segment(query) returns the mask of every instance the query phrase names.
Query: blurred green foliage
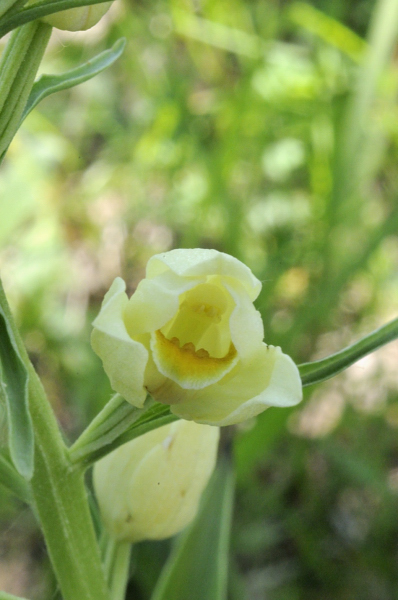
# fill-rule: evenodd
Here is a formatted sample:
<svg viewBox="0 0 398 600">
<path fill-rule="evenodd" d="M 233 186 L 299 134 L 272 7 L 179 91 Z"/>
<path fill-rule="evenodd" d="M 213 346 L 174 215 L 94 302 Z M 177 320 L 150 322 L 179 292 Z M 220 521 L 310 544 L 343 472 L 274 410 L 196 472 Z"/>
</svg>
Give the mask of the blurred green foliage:
<svg viewBox="0 0 398 600">
<path fill-rule="evenodd" d="M 111 395 L 109 384 L 89 344 L 90 324 L 114 276 L 123 275 L 132 293 L 150 255 L 176 247 L 213 247 L 232 254 L 247 263 L 265 284 L 257 305 L 263 316 L 266 342 L 280 346 L 299 363 L 330 354 L 396 315 L 398 298 L 397 109 L 398 68 L 392 52 L 397 32 L 394 2 L 362 0 L 305 3 L 273 0 L 223 0 L 136 2 L 118 0 L 107 18 L 87 34 L 54 33 L 42 71 L 57 73 L 73 67 L 125 36 L 128 44 L 123 56 L 110 69 L 85 84 L 46 99 L 29 116 L 11 146 L 1 170 L 0 263 L 3 280 L 33 360 L 42 377 L 66 436 L 73 440 Z M 272 409 L 234 432 L 238 481 L 230 569 L 230 600 L 296 600 L 307 597 L 323 600 L 392 600 L 398 597 L 398 525 L 396 514 L 398 487 L 398 411 L 397 348 L 395 343 L 365 359 L 334 380 L 307 390 L 305 404 L 293 410 Z M 34 598 L 54 598 L 55 588 L 45 562 L 46 576 L 38 586 L 36 546 L 43 547 L 32 519 L 6 495 L 1 495 L 1 517 L 5 541 L 0 548 L 0 588 Z M 147 599 L 170 547 L 167 543 L 138 545 L 135 555 L 136 570 L 128 592 L 137 600 Z M 20 543 L 20 552 L 14 560 L 9 530 Z M 18 577 L 18 568 L 31 575 L 30 583 Z"/>
</svg>

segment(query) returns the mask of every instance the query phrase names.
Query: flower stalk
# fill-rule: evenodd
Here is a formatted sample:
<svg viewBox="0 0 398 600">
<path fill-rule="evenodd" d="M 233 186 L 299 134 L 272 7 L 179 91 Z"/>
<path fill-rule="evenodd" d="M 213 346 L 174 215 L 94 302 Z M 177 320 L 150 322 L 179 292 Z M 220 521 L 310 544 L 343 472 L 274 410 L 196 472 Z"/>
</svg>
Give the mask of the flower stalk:
<svg viewBox="0 0 398 600">
<path fill-rule="evenodd" d="M 76 442 L 69 449 L 69 456 L 72 464 L 77 468 L 85 469 L 101 458 L 122 445 L 151 430 L 170 423 L 179 418 L 170 413 L 169 407 L 156 403 L 148 397 L 142 409 L 138 409 L 125 401 L 120 395 L 116 394 L 83 432 Z"/>
<path fill-rule="evenodd" d="M 0 162 L 19 127 L 22 115 L 31 92 L 36 74 L 51 35 L 52 28 L 47 24 L 39 22 L 34 22 L 19 29 L 14 32 L 4 52 L 0 66 Z"/>
<path fill-rule="evenodd" d="M 110 592 L 111 600 L 124 600 L 129 576 L 132 545 L 130 542 L 122 541 L 117 540 L 104 531 L 101 542 L 103 547 L 103 559 L 105 574 Z"/>
</svg>

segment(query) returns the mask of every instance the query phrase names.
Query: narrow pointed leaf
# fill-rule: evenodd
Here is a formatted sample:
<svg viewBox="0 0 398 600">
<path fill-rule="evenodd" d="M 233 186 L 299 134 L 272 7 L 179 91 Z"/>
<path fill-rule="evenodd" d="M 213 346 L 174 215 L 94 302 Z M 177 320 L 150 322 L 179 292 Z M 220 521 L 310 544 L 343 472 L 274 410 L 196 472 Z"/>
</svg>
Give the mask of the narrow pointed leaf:
<svg viewBox="0 0 398 600">
<path fill-rule="evenodd" d="M 76 86 L 92 78 L 114 63 L 118 59 L 122 53 L 126 42 L 124 38 L 120 38 L 111 48 L 101 53 L 80 66 L 59 75 L 42 75 L 34 85 L 28 100 L 26 107 L 22 116 L 23 121 L 31 110 L 42 100 L 46 97 L 56 92 Z"/>
<path fill-rule="evenodd" d="M 26 503 L 31 503 L 31 496 L 29 487 L 25 479 L 20 475 L 4 452 L 0 452 L 0 485 L 2 486 L 21 500 Z"/>
<path fill-rule="evenodd" d="M 2 1 L 0 5 L 0 17 L 3 17 L 7 12 L 12 10 L 14 9 L 25 2 L 25 4 L 27 0 L 2 0 Z"/>
<path fill-rule="evenodd" d="M 17 470 L 25 479 L 29 480 L 33 473 L 34 441 L 33 427 L 29 411 L 28 392 L 28 373 L 20 354 L 11 328 L 3 311 L 0 309 L 0 398 L 5 403 L 7 408 L 10 456 Z"/>
<path fill-rule="evenodd" d="M 151 600 L 204 600 L 227 600 L 227 575 L 230 529 L 232 513 L 234 485 L 234 476 L 230 462 L 223 458 L 216 470 L 204 495 L 199 512 L 194 522 L 181 534 L 157 584 Z"/>
<path fill-rule="evenodd" d="M 380 347 L 398 338 L 398 317 L 350 346 L 324 359 L 312 362 L 302 364 L 298 366 L 303 385 L 306 386 L 317 383 L 332 377 L 350 366 L 368 354 L 375 351 Z"/>
<path fill-rule="evenodd" d="M 0 591 L 0 600 L 26 600 L 26 599 L 21 597 L 6 593 L 2 591 Z"/>
</svg>

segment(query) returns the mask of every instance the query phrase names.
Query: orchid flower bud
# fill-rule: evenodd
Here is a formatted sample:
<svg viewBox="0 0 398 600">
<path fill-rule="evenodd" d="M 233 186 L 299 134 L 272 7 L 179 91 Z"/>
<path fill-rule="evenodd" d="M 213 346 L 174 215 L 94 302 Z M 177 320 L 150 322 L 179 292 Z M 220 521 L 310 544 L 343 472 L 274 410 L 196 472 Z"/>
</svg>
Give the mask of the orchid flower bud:
<svg viewBox="0 0 398 600">
<path fill-rule="evenodd" d="M 93 477 L 94 487 L 105 526 L 115 539 L 136 542 L 146 539 L 162 539 L 172 536 L 184 528 L 195 517 L 202 492 L 206 486 L 215 465 L 219 435 L 219 428 L 181 420 L 159 428 L 141 436 L 123 445 L 95 464 Z"/>
<path fill-rule="evenodd" d="M 113 1 L 109 1 L 88 6 L 84 6 L 65 10 L 51 14 L 42 18 L 43 21 L 58 29 L 70 31 L 78 31 L 90 29 L 92 27 L 101 19 L 108 10 Z M 36 1 L 38 0 L 31 0 L 31 3 Z"/>
<path fill-rule="evenodd" d="M 261 316 L 252 304 L 261 290 L 261 283 L 244 264 L 233 257 L 215 250 L 195 249 L 180 249 L 153 256 L 148 262 L 146 274 L 129 300 L 126 294 L 124 281 L 117 277 L 104 299 L 101 310 L 93 324 L 92 347 L 102 360 L 113 389 L 135 406 L 142 407 L 148 391 L 156 401 L 170 405 L 170 410 L 181 418 L 214 425 L 231 425 L 255 416 L 270 406 L 288 407 L 299 403 L 302 398 L 302 386 L 298 369 L 290 357 L 283 353 L 279 347 L 269 346 L 263 342 L 264 331 Z"/>
</svg>

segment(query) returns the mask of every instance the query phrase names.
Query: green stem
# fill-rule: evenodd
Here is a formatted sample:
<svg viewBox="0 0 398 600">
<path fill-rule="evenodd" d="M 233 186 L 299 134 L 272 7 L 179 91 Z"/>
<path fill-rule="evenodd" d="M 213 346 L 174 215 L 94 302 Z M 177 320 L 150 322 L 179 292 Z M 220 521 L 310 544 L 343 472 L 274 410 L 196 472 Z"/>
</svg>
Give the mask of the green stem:
<svg viewBox="0 0 398 600">
<path fill-rule="evenodd" d="M 177 420 L 176 416 L 170 413 L 169 406 L 153 402 L 149 395 L 143 408 L 139 409 L 131 405 L 117 393 L 95 418 L 74 444 L 70 447 L 69 452 L 70 459 L 73 464 L 84 469 L 89 466 L 121 445 L 151 430 Z"/>
<path fill-rule="evenodd" d="M 115 394 L 88 426 L 70 449 L 70 453 L 75 457 L 71 460 L 81 459 L 83 455 L 90 453 L 97 449 L 100 445 L 106 445 L 111 443 L 120 435 L 126 431 L 154 402 L 149 398 L 146 401 L 143 409 L 139 409 L 126 402 L 119 394 Z"/>
<path fill-rule="evenodd" d="M 116 540 L 116 539 L 104 532 L 102 540 L 103 550 L 103 560 L 105 573 L 111 596 L 111 600 L 124 600 L 130 571 L 130 563 L 132 544 L 129 542 Z"/>
<path fill-rule="evenodd" d="M 299 365 L 299 369 L 303 386 L 308 386 L 330 378 L 342 371 L 363 357 L 389 342 L 398 338 L 398 318 L 376 330 L 350 346 L 324 359 Z"/>
<path fill-rule="evenodd" d="M 64 600 L 110 600 L 101 564 L 100 555 L 91 518 L 82 474 L 72 468 L 53 412 L 48 402 L 39 378 L 30 362 L 9 308 L 4 292 L 0 285 L 0 305 L 12 329 L 19 352 L 28 370 L 29 378 L 29 403 L 35 438 L 34 472 L 31 482 L 31 489 L 35 507 L 40 520 L 50 556 Z"/>
<path fill-rule="evenodd" d="M 109 583 L 111 594 L 111 600 L 124 600 L 129 577 L 131 550 L 131 544 L 128 542 L 117 542 L 115 550 L 115 554 L 111 581 Z"/>
<path fill-rule="evenodd" d="M 0 111 L 2 110 L 16 76 L 22 63 L 26 56 L 26 54 L 36 30 L 36 27 L 28 26 L 15 31 L 12 35 L 2 55 L 0 65 Z"/>
<path fill-rule="evenodd" d="M 44 396 L 39 380 L 31 367 L 30 404 L 36 442 L 35 449 L 35 469 L 31 484 L 35 502 L 52 562 L 65 600 L 72 600 L 78 598 L 102 600 L 108 599 L 104 577 L 102 571 L 99 552 L 88 506 L 87 497 L 82 474 L 72 470 L 69 460 L 52 412 Z"/>
<path fill-rule="evenodd" d="M 12 48 L 6 51 L 3 67 L 5 76 L 4 91 L 2 95 L 4 104 L 0 113 L 0 157 L 4 154 L 18 129 L 22 115 L 31 92 L 36 74 L 51 35 L 52 27 L 44 23 L 36 22 L 24 27 L 15 33 L 10 41 Z"/>
</svg>

